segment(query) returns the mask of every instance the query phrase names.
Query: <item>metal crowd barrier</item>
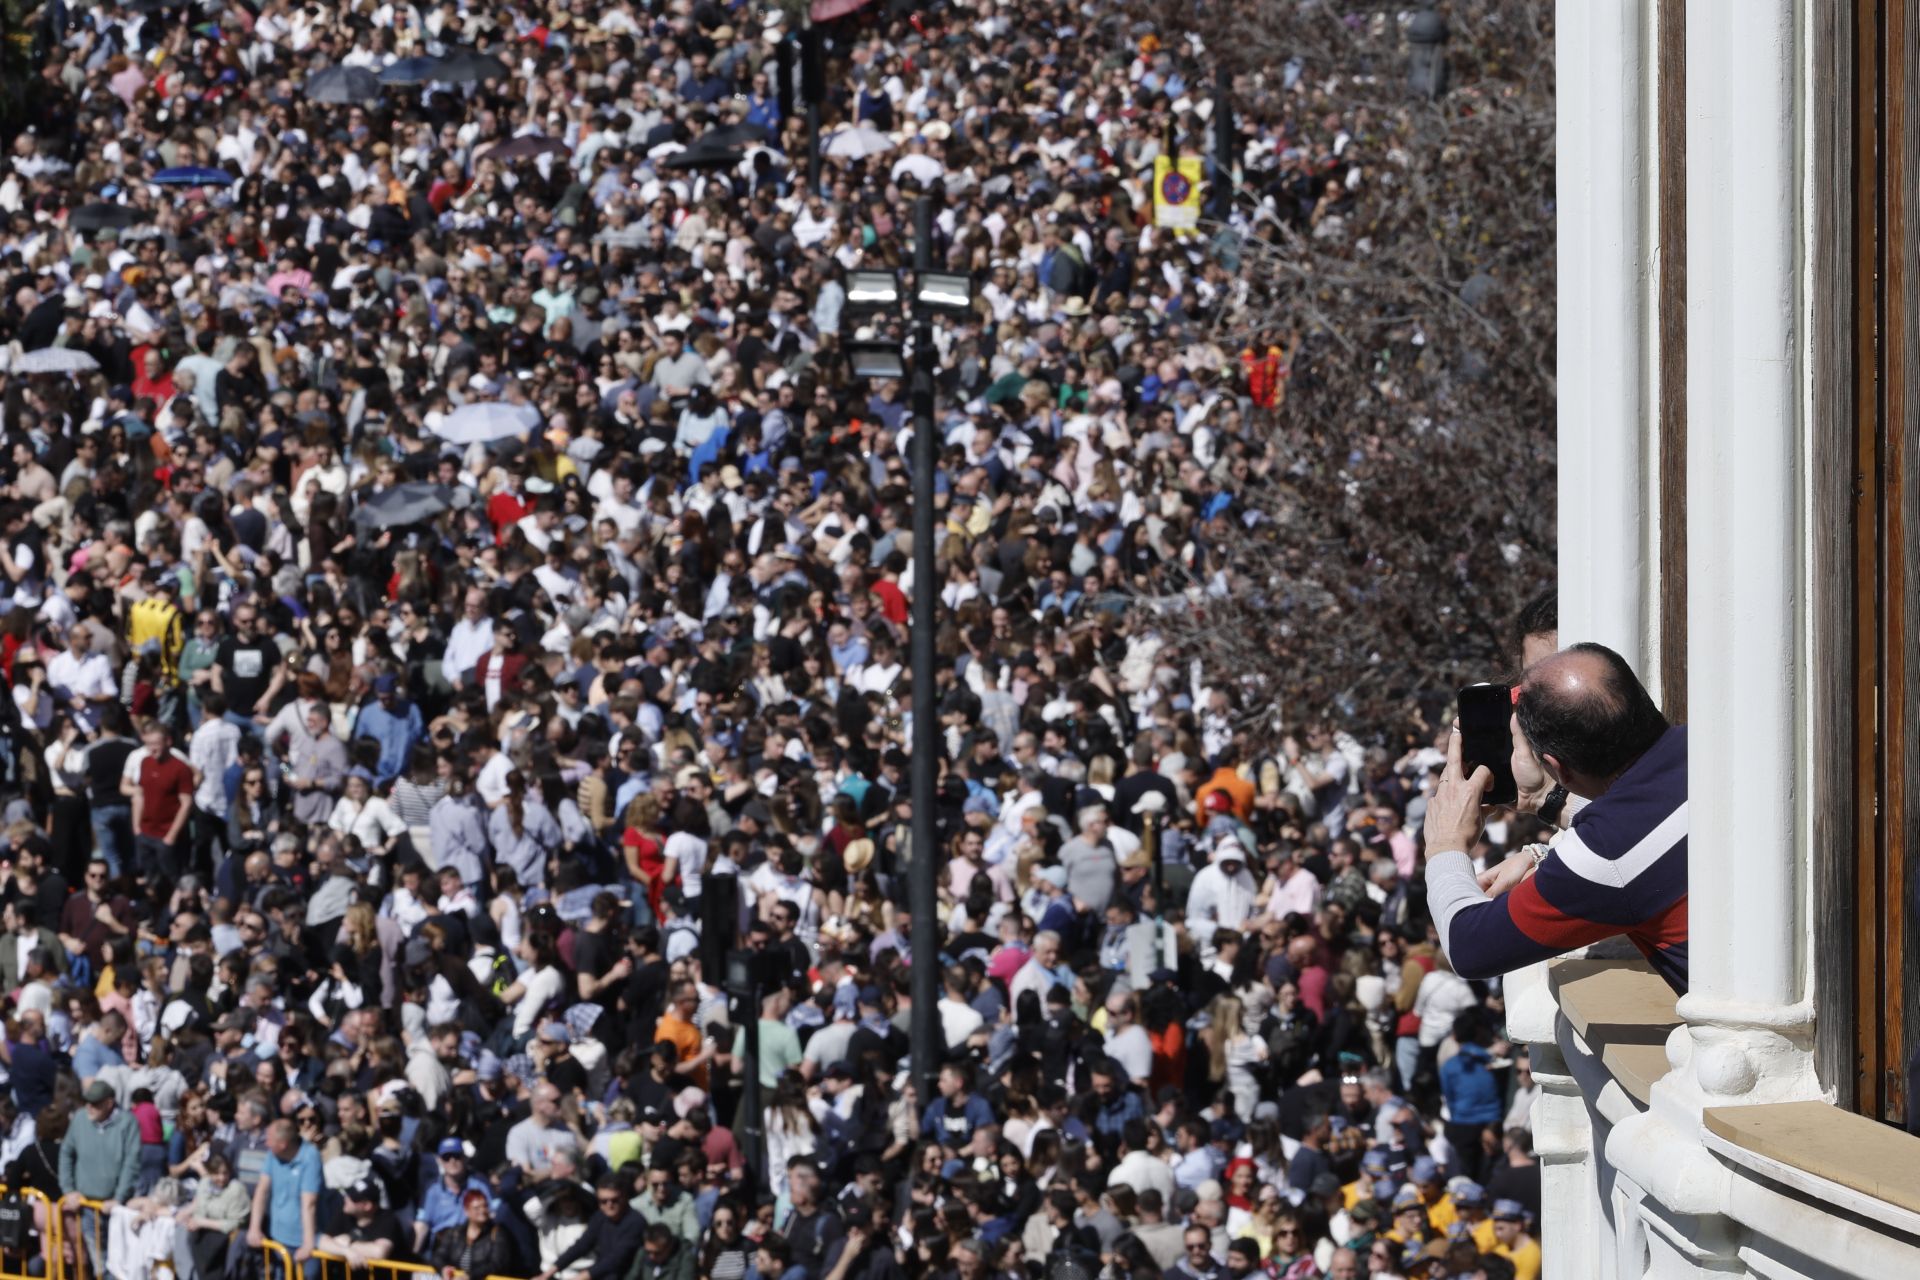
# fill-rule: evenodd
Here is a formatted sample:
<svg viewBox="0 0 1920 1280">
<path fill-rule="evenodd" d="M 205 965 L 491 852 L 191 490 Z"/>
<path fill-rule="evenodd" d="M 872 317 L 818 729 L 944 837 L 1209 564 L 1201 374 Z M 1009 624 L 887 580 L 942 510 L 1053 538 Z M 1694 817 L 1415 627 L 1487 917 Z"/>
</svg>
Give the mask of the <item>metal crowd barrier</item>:
<svg viewBox="0 0 1920 1280">
<path fill-rule="evenodd" d="M 0 1252 L 0 1280 L 62 1280 L 62 1216 L 52 1200 L 44 1193 L 33 1187 L 23 1187 L 17 1193 L 30 1204 L 37 1203 L 42 1206 L 46 1227 L 41 1234 L 40 1253 L 45 1264 L 44 1276 L 34 1277 L 25 1271 L 27 1260 L 35 1255 L 30 1251 L 20 1251 L 22 1271 L 16 1272 L 6 1270 L 5 1252 Z M 0 1183 L 0 1195 L 8 1194 L 9 1188 Z M 36 1230 L 30 1226 L 29 1232 Z"/>
<path fill-rule="evenodd" d="M 284 1280 L 298 1280 L 291 1253 L 286 1247 L 270 1237 L 265 1237 L 261 1244 L 263 1271 L 264 1280 L 275 1280 L 272 1263 L 277 1256 L 282 1268 L 281 1275 Z"/>
<path fill-rule="evenodd" d="M 395 1261 L 375 1261 L 368 1264 L 369 1280 L 382 1280 L 383 1275 L 389 1280 L 394 1280 L 403 1275 L 414 1275 L 437 1276 L 438 1272 L 431 1266 L 418 1263 Z"/>
<path fill-rule="evenodd" d="M 437 1276 L 438 1272 L 429 1265 L 398 1261 L 374 1261 L 367 1265 L 368 1280 L 394 1280 L 403 1275 Z M 269 1264 L 277 1256 L 283 1268 L 282 1275 L 287 1280 L 302 1280 L 301 1274 L 295 1267 L 291 1251 L 284 1245 L 269 1238 L 262 1242 L 263 1263 Z M 351 1280 L 351 1270 L 346 1259 L 338 1255 L 316 1250 L 311 1256 L 319 1265 L 320 1280 L 330 1280 L 336 1266 L 340 1280 Z M 279 1280 L 273 1272 L 270 1264 L 265 1269 L 265 1280 Z M 0 1275 L 0 1280 L 18 1280 L 18 1278 Z M 509 1280 L 502 1277 L 488 1280 Z"/>
<path fill-rule="evenodd" d="M 93 1242 L 103 1261 L 101 1280 L 110 1280 L 104 1273 L 104 1261 L 107 1251 L 107 1245 L 104 1233 L 107 1227 L 108 1210 L 103 1201 L 84 1198 L 78 1200 L 78 1213 L 81 1224 L 81 1231 L 85 1233 L 85 1211 L 91 1209 L 93 1213 Z M 87 1280 L 90 1258 L 85 1239 L 81 1238 L 75 1245 L 75 1280 Z M 63 1255 L 53 1272 L 57 1280 L 65 1280 Z"/>
</svg>

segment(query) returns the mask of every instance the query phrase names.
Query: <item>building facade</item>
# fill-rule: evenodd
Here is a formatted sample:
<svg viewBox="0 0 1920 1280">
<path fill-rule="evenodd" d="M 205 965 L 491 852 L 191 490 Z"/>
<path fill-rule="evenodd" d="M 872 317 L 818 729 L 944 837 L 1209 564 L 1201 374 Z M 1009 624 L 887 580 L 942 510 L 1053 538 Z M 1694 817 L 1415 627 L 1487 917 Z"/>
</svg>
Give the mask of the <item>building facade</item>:
<svg viewBox="0 0 1920 1280">
<path fill-rule="evenodd" d="M 1920 1053 L 1920 930 L 1913 926 L 1920 862 L 1920 655 L 1920 431 L 1920 71 L 1920 4 L 1894 0 L 1561 0 L 1557 10 L 1561 640 L 1598 639 L 1628 656 L 1674 719 L 1689 723 L 1690 992 L 1678 1001 L 1637 960 L 1592 956 L 1555 962 L 1509 978 L 1510 1033 L 1529 1043 L 1543 1092 L 1533 1119 L 1544 1179 L 1548 1280 L 1630 1277 L 1920 1277 L 1920 1148 L 1911 1083 Z"/>
</svg>

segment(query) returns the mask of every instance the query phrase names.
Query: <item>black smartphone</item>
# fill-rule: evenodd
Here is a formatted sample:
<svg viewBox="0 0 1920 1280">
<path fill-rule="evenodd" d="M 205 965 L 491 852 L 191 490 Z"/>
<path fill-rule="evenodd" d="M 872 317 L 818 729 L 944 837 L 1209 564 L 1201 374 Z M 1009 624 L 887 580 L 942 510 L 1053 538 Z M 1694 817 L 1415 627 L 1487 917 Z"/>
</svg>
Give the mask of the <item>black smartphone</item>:
<svg viewBox="0 0 1920 1280">
<path fill-rule="evenodd" d="M 1485 766 L 1493 775 L 1493 784 L 1484 797 L 1484 803 L 1491 805 L 1511 804 L 1517 800 L 1517 788 L 1511 766 L 1512 744 L 1511 730 L 1512 700 L 1510 687 L 1502 683 L 1481 683 L 1459 689 L 1457 697 L 1463 766 L 1468 777 L 1477 766 Z"/>
</svg>

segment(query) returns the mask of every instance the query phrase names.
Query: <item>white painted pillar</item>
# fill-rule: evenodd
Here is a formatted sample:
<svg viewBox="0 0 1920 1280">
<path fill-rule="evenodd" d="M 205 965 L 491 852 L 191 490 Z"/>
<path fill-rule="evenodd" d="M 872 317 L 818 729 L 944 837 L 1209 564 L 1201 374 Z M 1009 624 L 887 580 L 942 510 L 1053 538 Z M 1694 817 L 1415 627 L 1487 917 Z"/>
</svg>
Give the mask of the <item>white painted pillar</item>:
<svg viewBox="0 0 1920 1280">
<path fill-rule="evenodd" d="M 1643 1192 L 1650 1278 L 1670 1280 L 1745 1273 L 1726 1215 L 1734 1194 L 1732 1173 L 1700 1143 L 1702 1109 L 1709 1106 L 1817 1098 L 1806 988 L 1804 774 L 1805 553 L 1808 308 L 1803 282 L 1806 191 L 1800 115 L 1807 60 L 1801 41 L 1800 0 L 1692 0 L 1686 5 L 1688 345 L 1689 992 L 1677 1005 L 1686 1022 L 1667 1039 L 1669 1074 L 1653 1087 L 1648 1111 L 1619 1120 L 1605 1140 L 1603 1157 Z"/>
<path fill-rule="evenodd" d="M 1808 323 L 1802 286 L 1803 194 L 1798 107 L 1803 65 L 1795 0 L 1695 0 L 1687 5 L 1689 734 L 1690 994 L 1680 1007 L 1689 1020 L 1773 1025 L 1803 1020 L 1804 972 L 1802 801 L 1807 793 L 1799 756 L 1806 697 L 1794 674 L 1804 669 L 1804 417 Z M 1738 1062 L 1699 1065 L 1721 1075 L 1708 1091 L 1742 1093 Z"/>
<path fill-rule="evenodd" d="M 1651 242 L 1648 105 L 1648 0 L 1560 0 L 1556 8 L 1558 400 L 1557 406 L 1559 635 L 1562 643 L 1594 640 L 1615 649 L 1646 679 L 1657 675 L 1648 659 L 1652 487 L 1647 452 L 1646 334 L 1650 316 Z M 1509 975 L 1504 984 L 1511 1036 L 1529 1043 L 1534 1077 L 1541 1087 L 1531 1125 L 1541 1166 L 1543 1213 L 1551 1234 L 1544 1280 L 1606 1280 L 1594 1135 L 1587 1106 L 1556 1042 L 1556 1011 L 1542 964 Z"/>
<path fill-rule="evenodd" d="M 1648 0 L 1561 0 L 1556 9 L 1558 401 L 1558 569 L 1561 642 L 1596 641 L 1617 650 L 1647 680 L 1657 675 L 1649 662 L 1653 485 L 1647 446 L 1650 397 L 1646 350 L 1651 304 L 1650 131 L 1647 126 L 1649 93 Z"/>
<path fill-rule="evenodd" d="M 1543 1280 L 1608 1280 L 1609 1273 L 1603 1270 L 1604 1252 L 1600 1246 L 1599 1195 L 1592 1124 L 1586 1101 L 1550 1029 L 1547 1036 L 1528 1047 L 1533 1077 L 1541 1091 L 1534 1104 L 1531 1122 L 1535 1153 L 1541 1167 L 1542 1215 L 1550 1239 L 1543 1256 Z"/>
</svg>

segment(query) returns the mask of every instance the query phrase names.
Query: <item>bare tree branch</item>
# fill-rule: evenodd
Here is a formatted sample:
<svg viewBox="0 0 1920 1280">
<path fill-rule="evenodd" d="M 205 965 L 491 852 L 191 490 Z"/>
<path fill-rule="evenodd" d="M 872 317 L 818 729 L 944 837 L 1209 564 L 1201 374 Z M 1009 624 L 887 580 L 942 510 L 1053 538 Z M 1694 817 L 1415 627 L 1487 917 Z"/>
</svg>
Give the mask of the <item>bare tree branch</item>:
<svg viewBox="0 0 1920 1280">
<path fill-rule="evenodd" d="M 1385 735 L 1434 710 L 1460 684 L 1494 675 L 1509 664 L 1507 620 L 1554 575 L 1554 255 L 1552 6 L 1543 0 L 1460 0 L 1447 7 L 1452 90 L 1434 102 L 1408 92 L 1404 7 L 1353 2 L 1233 5 L 1204 0 L 1180 11 L 1173 30 L 1143 2 L 1136 15 L 1173 39 L 1195 40 L 1232 73 L 1233 100 L 1250 136 L 1279 142 L 1249 147 L 1232 223 L 1207 227 L 1235 282 L 1209 336 L 1227 351 L 1298 348 L 1277 410 L 1254 409 L 1249 444 L 1226 453 L 1213 472 L 1234 500 L 1195 535 L 1185 592 L 1141 603 L 1138 620 L 1162 639 L 1162 665 L 1198 664 L 1200 682 L 1227 695 L 1235 725 L 1257 742 L 1318 714 Z M 1253 464 L 1236 478 L 1233 457 Z"/>
</svg>

